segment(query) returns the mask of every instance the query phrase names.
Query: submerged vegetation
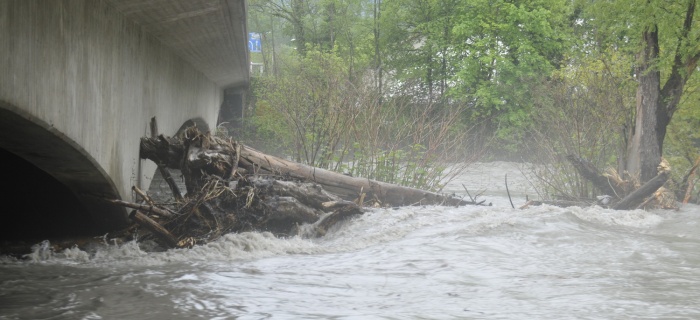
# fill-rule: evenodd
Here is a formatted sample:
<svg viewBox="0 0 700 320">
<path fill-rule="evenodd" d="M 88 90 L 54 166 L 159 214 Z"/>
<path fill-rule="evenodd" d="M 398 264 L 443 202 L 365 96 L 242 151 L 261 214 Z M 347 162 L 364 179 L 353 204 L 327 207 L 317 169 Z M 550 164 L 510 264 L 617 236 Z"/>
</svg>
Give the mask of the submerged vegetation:
<svg viewBox="0 0 700 320">
<path fill-rule="evenodd" d="M 578 156 L 603 172 L 612 172 L 644 182 L 655 176 L 662 155 L 672 169 L 667 187 L 683 202 L 699 202 L 696 170 L 700 152 L 697 63 L 700 57 L 695 0 L 661 1 L 627 0 L 601 4 L 587 1 L 534 0 L 514 2 L 502 0 L 442 1 L 390 0 L 249 0 L 248 30 L 261 35 L 262 51 L 250 53 L 255 66 L 244 123 L 234 134 L 243 141 L 302 163 L 351 175 L 436 191 L 464 168 L 454 164 L 466 165 L 475 161 L 508 160 L 534 164 L 541 198 L 588 199 L 601 195 L 601 190 L 577 171 L 567 157 Z M 650 120 L 640 108 L 656 111 Z"/>
</svg>

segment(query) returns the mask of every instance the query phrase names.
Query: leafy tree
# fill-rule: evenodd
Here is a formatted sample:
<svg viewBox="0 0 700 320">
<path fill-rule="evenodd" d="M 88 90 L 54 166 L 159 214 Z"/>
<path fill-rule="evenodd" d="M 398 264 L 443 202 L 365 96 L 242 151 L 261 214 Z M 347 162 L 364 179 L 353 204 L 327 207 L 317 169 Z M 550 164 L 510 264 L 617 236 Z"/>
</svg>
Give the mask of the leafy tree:
<svg viewBox="0 0 700 320">
<path fill-rule="evenodd" d="M 381 34 L 379 45 L 383 48 L 376 51 L 380 55 L 385 67 L 393 78 L 397 88 L 429 103 L 441 100 L 446 92 L 451 78 L 454 76 L 458 57 L 455 53 L 455 47 L 452 36 L 456 15 L 456 9 L 461 1 L 455 0 L 436 1 L 432 0 L 383 0 L 382 5 L 382 12 L 391 13 L 382 15 L 380 24 Z"/>
<path fill-rule="evenodd" d="M 637 54 L 635 72 L 638 82 L 635 120 L 627 151 L 626 168 L 630 173 L 638 175 L 643 183 L 656 175 L 659 162 L 663 152 L 663 145 L 668 126 L 679 105 L 686 85 L 693 75 L 700 57 L 700 34 L 698 23 L 694 17 L 697 11 L 696 0 L 621 0 L 588 2 L 586 8 L 593 24 L 599 27 L 600 35 L 598 41 L 628 49 Z"/>
<path fill-rule="evenodd" d="M 485 117 L 505 115 L 504 121 L 510 125 L 518 124 L 516 119 L 523 116 L 531 106 L 532 98 L 526 84 L 530 82 L 539 82 L 539 78 L 546 77 L 565 63 L 564 56 L 572 47 L 570 43 L 572 9 L 565 1 L 537 0 L 520 1 L 494 0 L 476 0 L 461 3 L 456 19 L 460 22 L 454 27 L 456 49 L 460 63 L 455 66 L 458 71 L 455 80 L 456 86 L 450 95 L 466 97 L 470 100 L 473 115 L 477 117 Z"/>
</svg>

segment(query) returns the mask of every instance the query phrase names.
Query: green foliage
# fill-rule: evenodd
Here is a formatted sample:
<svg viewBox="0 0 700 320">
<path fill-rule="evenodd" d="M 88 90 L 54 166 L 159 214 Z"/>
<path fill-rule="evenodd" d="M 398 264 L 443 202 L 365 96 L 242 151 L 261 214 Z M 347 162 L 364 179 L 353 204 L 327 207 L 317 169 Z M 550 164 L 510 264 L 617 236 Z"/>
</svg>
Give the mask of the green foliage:
<svg viewBox="0 0 700 320">
<path fill-rule="evenodd" d="M 409 91 L 415 96 L 429 102 L 440 101 L 448 89 L 450 80 L 455 74 L 457 62 L 460 57 L 456 54 L 453 33 L 453 28 L 456 20 L 455 11 L 460 1 L 456 0 L 436 1 L 423 1 L 389 0 L 382 3 L 384 10 L 387 14 L 382 15 L 381 24 L 382 31 L 380 39 L 385 66 L 392 74 L 397 86 L 403 91 Z"/>
<path fill-rule="evenodd" d="M 700 77 L 696 75 L 686 84 L 686 93 L 679 104 L 679 108 L 673 119 L 669 128 L 668 135 L 666 139 L 665 154 L 668 158 L 679 158 L 686 162 L 685 166 L 693 162 L 700 153 L 700 121 L 700 107 L 698 107 L 698 101 L 700 101 Z"/>
<path fill-rule="evenodd" d="M 457 86 L 449 93 L 453 96 L 465 96 L 474 102 L 473 116 L 483 118 L 519 110 L 527 111 L 531 106 L 533 98 L 529 86 L 523 84 L 533 81 L 538 81 L 543 76 L 547 76 L 565 62 L 563 58 L 570 46 L 571 28 L 568 19 L 571 10 L 565 2 L 536 0 L 513 3 L 505 0 L 493 1 L 480 0 L 465 2 L 459 7 L 456 19 L 459 23 L 454 26 L 455 46 L 459 62 L 455 67 L 459 70 L 454 79 Z M 500 120 L 510 120 L 509 115 Z"/>
<path fill-rule="evenodd" d="M 412 96 L 416 101 L 437 102 L 463 105 L 463 122 L 482 125 L 488 132 L 496 134 L 495 146 L 516 149 L 524 128 L 529 125 L 529 115 L 534 102 L 531 84 L 539 83 L 566 62 L 564 58 L 573 44 L 572 6 L 568 2 L 537 0 L 513 2 L 504 0 L 440 1 L 387 0 L 383 2 L 383 8 L 392 14 L 382 16 L 382 39 L 384 63 L 392 75 L 394 92 Z"/>
<path fill-rule="evenodd" d="M 695 182 L 695 189 L 691 194 L 694 198 L 690 200 L 698 203 L 700 200 L 700 172 L 696 173 L 695 178 L 689 180 L 688 174 L 700 155 L 700 113 L 700 109 L 697 102 L 700 101 L 700 93 L 699 78 L 696 74 L 689 82 L 686 87 L 686 93 L 681 101 L 679 105 L 679 109 L 675 115 L 669 127 L 664 146 L 664 156 L 670 163 L 672 170 L 672 178 L 675 182 L 673 186 L 675 192 L 679 199 L 683 199 L 687 190 L 687 182 Z"/>
</svg>

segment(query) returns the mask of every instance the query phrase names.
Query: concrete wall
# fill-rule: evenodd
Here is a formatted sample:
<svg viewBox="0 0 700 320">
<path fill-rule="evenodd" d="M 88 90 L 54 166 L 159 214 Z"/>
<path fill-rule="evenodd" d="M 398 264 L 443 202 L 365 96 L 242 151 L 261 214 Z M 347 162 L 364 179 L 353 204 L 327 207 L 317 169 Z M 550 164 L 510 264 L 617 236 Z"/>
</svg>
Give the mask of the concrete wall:
<svg viewBox="0 0 700 320">
<path fill-rule="evenodd" d="M 139 159 L 139 139 L 149 134 L 148 125 L 151 117 L 156 117 L 160 133 L 172 136 L 186 120 L 198 118 L 214 126 L 224 91 L 153 38 L 143 33 L 141 27 L 125 19 L 102 0 L 0 0 L 0 143 L 1 147 L 21 156 L 65 183 L 81 196 L 108 195 L 110 188 L 125 200 L 132 200 L 131 186 L 147 188 L 155 168 L 153 164 Z M 81 175 L 95 185 L 87 188 L 80 184 Z M 38 139 L 47 142 L 43 147 Z"/>
</svg>

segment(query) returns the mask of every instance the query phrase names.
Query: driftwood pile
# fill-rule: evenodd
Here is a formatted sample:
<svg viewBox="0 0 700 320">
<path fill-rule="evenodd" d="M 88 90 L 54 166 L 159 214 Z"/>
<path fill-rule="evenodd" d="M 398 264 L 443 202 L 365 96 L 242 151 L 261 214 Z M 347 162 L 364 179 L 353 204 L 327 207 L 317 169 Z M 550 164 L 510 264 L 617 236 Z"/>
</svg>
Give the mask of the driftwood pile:
<svg viewBox="0 0 700 320">
<path fill-rule="evenodd" d="M 615 169 L 609 169 L 602 172 L 587 160 L 575 155 L 568 155 L 567 159 L 582 177 L 592 183 L 594 187 L 602 193 L 594 204 L 617 210 L 646 209 L 656 208 L 667 209 L 678 209 L 675 196 L 672 192 L 664 187 L 670 176 L 670 166 L 663 158 L 657 169 L 657 175 L 643 184 L 626 172 L 621 175 Z M 538 205 L 544 203 L 563 207 L 572 206 L 588 206 L 592 203 L 576 200 L 556 200 L 552 201 L 530 201 L 520 208 L 525 208 L 531 205 Z"/>
<path fill-rule="evenodd" d="M 263 153 L 237 142 L 230 137 L 202 133 L 195 126 L 187 129 L 179 137 L 168 137 L 157 135 L 152 121 L 152 136 L 141 138 L 140 157 L 155 162 L 172 191 L 175 201 L 171 203 L 157 203 L 137 187 L 132 188 L 142 201 L 134 203 L 117 200 L 107 200 L 112 204 L 132 208 L 130 217 L 135 223 L 134 228 L 149 230 L 140 239 L 152 239 L 165 248 L 184 248 L 212 241 L 227 233 L 250 231 L 267 231 L 281 237 L 292 236 L 318 237 L 323 235 L 336 224 L 350 217 L 362 214 L 365 207 L 377 207 L 440 204 L 457 206 L 462 205 L 475 205 L 475 202 L 431 192 L 360 178 L 353 177 L 289 161 Z M 167 168 L 181 170 L 187 190 L 184 197 Z"/>
</svg>

